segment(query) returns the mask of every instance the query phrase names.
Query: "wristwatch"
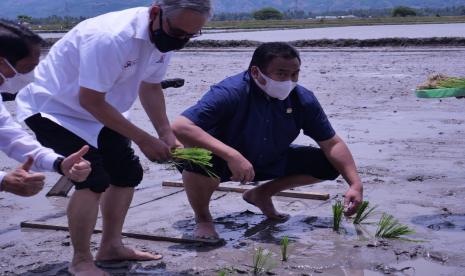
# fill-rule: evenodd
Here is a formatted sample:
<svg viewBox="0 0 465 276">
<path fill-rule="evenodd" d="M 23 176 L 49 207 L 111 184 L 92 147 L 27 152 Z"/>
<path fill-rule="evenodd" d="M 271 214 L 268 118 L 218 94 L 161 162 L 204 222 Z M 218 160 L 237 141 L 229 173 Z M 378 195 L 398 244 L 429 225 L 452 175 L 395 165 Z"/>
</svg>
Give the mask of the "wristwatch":
<svg viewBox="0 0 465 276">
<path fill-rule="evenodd" d="M 53 169 L 58 173 L 62 175 L 64 175 L 64 174 L 61 168 L 61 165 L 64 159 L 63 157 L 59 157 L 54 161 L 53 165 Z"/>
</svg>

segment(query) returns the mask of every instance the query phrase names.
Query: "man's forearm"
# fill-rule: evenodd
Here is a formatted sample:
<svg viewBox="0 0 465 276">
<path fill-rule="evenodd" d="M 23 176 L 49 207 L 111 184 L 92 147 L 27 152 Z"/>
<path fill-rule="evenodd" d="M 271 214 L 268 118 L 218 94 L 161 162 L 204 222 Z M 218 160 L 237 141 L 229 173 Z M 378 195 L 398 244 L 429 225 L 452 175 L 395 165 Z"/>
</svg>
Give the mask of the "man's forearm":
<svg viewBox="0 0 465 276">
<path fill-rule="evenodd" d="M 164 95 L 160 85 L 158 84 L 154 84 L 142 83 L 139 94 L 141 103 L 159 136 L 161 137 L 167 133 L 172 131 L 170 125 L 168 118 L 166 114 L 166 107 Z"/>
<path fill-rule="evenodd" d="M 186 118 L 182 116 L 177 119 L 173 126 L 175 133 L 178 138 L 184 145 L 192 147 L 199 147 L 207 149 L 224 160 L 228 160 L 234 156 L 235 154 L 239 154 L 238 151 L 230 147 L 214 137 L 209 134 Z"/>
<path fill-rule="evenodd" d="M 350 151 L 344 141 L 338 137 L 337 137 L 334 142 L 329 145 L 321 147 L 323 150 L 326 156 L 333 166 L 335 167 L 348 183 L 351 187 L 358 188 L 362 188 L 362 184 L 352 155 Z"/>
</svg>

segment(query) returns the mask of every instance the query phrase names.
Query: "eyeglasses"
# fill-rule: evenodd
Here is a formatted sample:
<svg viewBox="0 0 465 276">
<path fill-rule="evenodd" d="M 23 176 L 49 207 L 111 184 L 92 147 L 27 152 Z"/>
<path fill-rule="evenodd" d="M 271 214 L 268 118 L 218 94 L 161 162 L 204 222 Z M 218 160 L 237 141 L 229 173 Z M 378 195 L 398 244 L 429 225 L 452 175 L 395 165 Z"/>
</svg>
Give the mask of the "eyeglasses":
<svg viewBox="0 0 465 276">
<path fill-rule="evenodd" d="M 167 34 L 172 37 L 176 38 L 185 39 L 189 39 L 198 37 L 202 35 L 202 30 L 199 30 L 199 32 L 193 34 L 185 31 L 172 25 L 169 18 L 166 18 L 167 26 L 168 24 L 168 29 Z M 161 19 L 162 15 L 162 10 L 160 10 L 160 28 L 163 28 L 163 20 Z"/>
</svg>

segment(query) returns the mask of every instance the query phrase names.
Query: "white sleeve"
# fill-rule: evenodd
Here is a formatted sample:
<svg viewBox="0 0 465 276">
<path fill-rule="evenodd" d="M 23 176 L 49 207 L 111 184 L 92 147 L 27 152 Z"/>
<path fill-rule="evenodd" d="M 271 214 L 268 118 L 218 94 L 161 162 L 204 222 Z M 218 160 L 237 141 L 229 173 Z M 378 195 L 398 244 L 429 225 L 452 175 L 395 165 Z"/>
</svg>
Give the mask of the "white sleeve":
<svg viewBox="0 0 465 276">
<path fill-rule="evenodd" d="M 116 41 L 117 38 L 113 37 L 109 34 L 103 33 L 95 33 L 94 35 L 83 38 L 83 40 L 79 46 L 79 57 L 80 61 L 79 68 L 79 85 L 83 87 L 104 93 L 108 92 L 113 86 L 123 71 L 125 50 L 122 42 Z"/>
<path fill-rule="evenodd" d="M 33 169 L 37 171 L 54 171 L 53 164 L 57 158 L 62 156 L 57 154 L 52 150 L 44 147 L 30 135 L 17 123 L 13 119 L 2 103 L 0 101 L 0 150 L 10 157 L 20 162 L 25 162 L 28 156 L 32 156 L 34 159 Z"/>
<path fill-rule="evenodd" d="M 151 61 L 151 63 L 149 66 L 149 71 L 151 68 L 154 72 L 149 72 L 149 75 L 143 79 L 144 82 L 157 84 L 162 82 L 165 77 L 172 55 L 172 53 L 167 53 L 160 59 L 156 61 Z"/>
</svg>

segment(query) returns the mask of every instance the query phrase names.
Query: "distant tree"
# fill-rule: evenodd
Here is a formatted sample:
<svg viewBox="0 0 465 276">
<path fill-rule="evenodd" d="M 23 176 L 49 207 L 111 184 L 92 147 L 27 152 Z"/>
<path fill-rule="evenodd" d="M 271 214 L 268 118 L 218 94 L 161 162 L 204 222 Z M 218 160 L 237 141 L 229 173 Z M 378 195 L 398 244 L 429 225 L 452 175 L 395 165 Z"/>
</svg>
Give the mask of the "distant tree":
<svg viewBox="0 0 465 276">
<path fill-rule="evenodd" d="M 32 21 L 32 17 L 27 15 L 18 15 L 17 17 L 17 21 L 22 24 L 25 23 L 31 23 Z"/>
<path fill-rule="evenodd" d="M 392 11 L 392 16 L 394 17 L 398 17 L 398 16 L 402 17 L 411 16 L 416 16 L 417 14 L 417 12 L 413 9 L 409 7 L 405 6 L 396 6 Z"/>
<path fill-rule="evenodd" d="M 276 19 L 274 20 L 279 20 L 283 19 L 284 15 L 278 10 L 274 8 L 263 8 L 263 9 L 256 11 L 253 14 L 253 18 L 257 20 L 271 20 Z"/>
</svg>

